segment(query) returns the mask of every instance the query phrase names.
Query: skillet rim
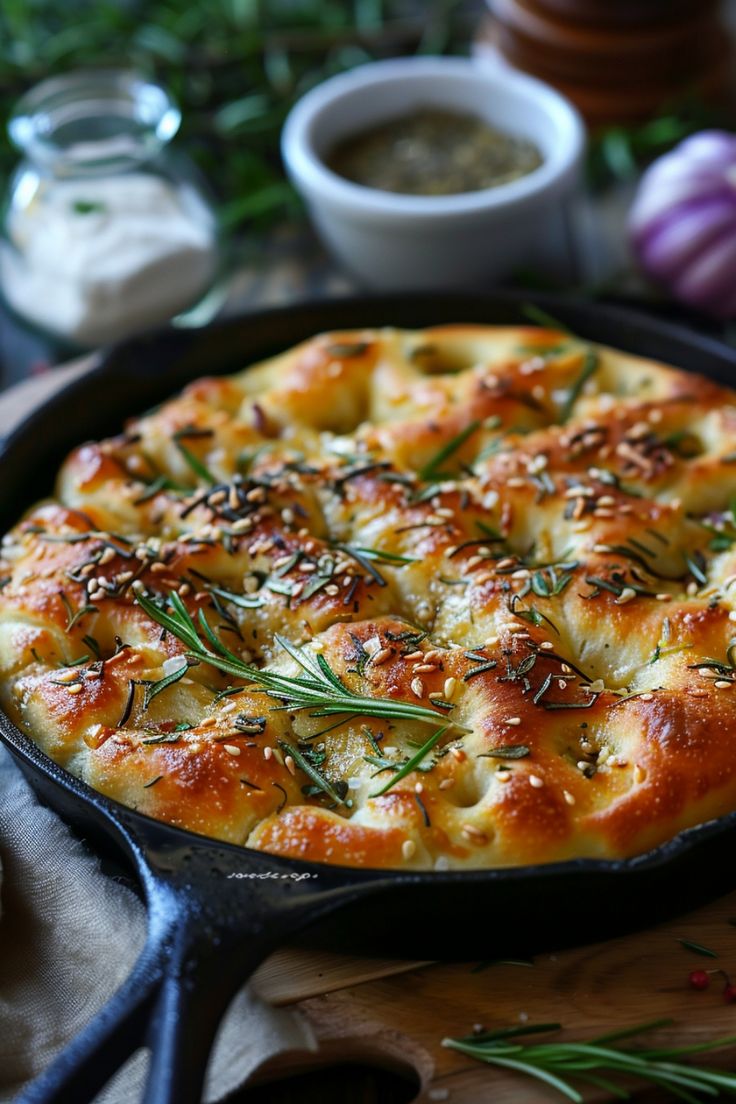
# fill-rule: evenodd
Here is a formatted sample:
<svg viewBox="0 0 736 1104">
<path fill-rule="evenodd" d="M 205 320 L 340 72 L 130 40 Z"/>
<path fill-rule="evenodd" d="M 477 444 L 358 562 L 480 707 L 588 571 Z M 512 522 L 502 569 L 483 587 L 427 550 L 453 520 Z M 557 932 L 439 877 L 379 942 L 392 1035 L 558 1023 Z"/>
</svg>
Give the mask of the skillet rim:
<svg viewBox="0 0 736 1104">
<path fill-rule="evenodd" d="M 548 863 L 442 871 L 414 869 L 358 867 L 312 861 L 273 854 L 180 828 L 142 813 L 100 793 L 54 761 L 0 709 L 0 742 L 25 766 L 103 817 L 129 841 L 132 826 L 135 846 L 146 848 L 149 834 L 163 835 L 182 847 L 209 846 L 243 862 L 269 863 L 327 879 L 338 877 L 346 881 L 420 884 L 437 888 L 461 884 L 575 879 L 596 876 L 616 879 L 660 871 L 710 840 L 736 831 L 736 810 L 692 826 L 644 853 L 621 859 L 582 857 Z M 441 307 L 471 305 L 470 313 L 482 305 L 519 311 L 530 301 L 552 311 L 583 311 L 594 327 L 597 317 L 635 330 L 634 345 L 643 335 L 672 341 L 721 361 L 736 373 L 736 351 L 717 339 L 626 306 L 603 304 L 550 293 L 500 289 L 483 292 L 404 293 L 390 296 L 370 294 L 311 299 L 231 315 L 194 330 L 198 339 L 211 332 L 221 334 L 256 321 L 277 321 L 295 313 L 338 313 L 332 328 L 340 328 L 339 314 L 351 309 L 425 306 L 434 301 Z M 124 361 L 146 346 L 185 339 L 187 331 L 170 325 L 149 331 L 103 350 L 91 369 L 60 387 L 49 400 L 29 413 L 0 443 L 0 477 L 13 452 L 43 422 L 81 397 L 92 397 L 99 382 L 124 372 Z M 623 350 L 652 359 L 652 355 L 629 348 L 628 332 L 623 332 Z M 230 369 L 212 368 L 210 374 L 225 375 Z M 199 374 L 209 374 L 206 367 Z"/>
</svg>

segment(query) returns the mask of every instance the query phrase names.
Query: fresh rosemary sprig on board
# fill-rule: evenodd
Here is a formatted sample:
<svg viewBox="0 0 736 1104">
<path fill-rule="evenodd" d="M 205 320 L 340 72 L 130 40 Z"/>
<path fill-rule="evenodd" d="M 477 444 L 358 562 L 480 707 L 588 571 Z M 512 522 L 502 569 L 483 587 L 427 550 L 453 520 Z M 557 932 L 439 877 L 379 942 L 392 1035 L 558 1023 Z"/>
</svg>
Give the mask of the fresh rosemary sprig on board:
<svg viewBox="0 0 736 1104">
<path fill-rule="evenodd" d="M 533 1024 L 496 1030 L 462 1038 L 445 1038 L 442 1045 L 487 1063 L 527 1075 L 545 1083 L 576 1104 L 583 1104 L 583 1096 L 566 1078 L 570 1077 L 603 1090 L 620 1099 L 630 1099 L 631 1093 L 609 1077 L 613 1073 L 636 1078 L 666 1090 L 675 1098 L 695 1104 L 699 1093 L 714 1099 L 724 1093 L 736 1096 L 736 1073 L 689 1065 L 679 1059 L 735 1045 L 736 1036 L 723 1037 L 703 1043 L 679 1047 L 621 1048 L 611 1044 L 669 1024 L 670 1020 L 660 1020 L 600 1036 L 585 1042 L 560 1042 L 529 1044 L 514 1041 L 520 1037 L 560 1030 L 560 1024 Z"/>
<path fill-rule="evenodd" d="M 313 655 L 277 634 L 274 639 L 298 664 L 303 672 L 296 676 L 288 676 L 279 672 L 257 668 L 244 662 L 221 642 L 213 631 L 201 609 L 198 614 L 198 625 L 194 622 L 176 591 L 168 594 L 169 612 L 139 590 L 135 599 L 149 617 L 186 645 L 188 658 L 207 663 L 232 676 L 257 685 L 262 690 L 282 703 L 279 707 L 295 711 L 307 709 L 313 717 L 334 716 L 343 714 L 436 724 L 444 720 L 445 726 L 466 731 L 434 709 L 399 700 L 362 696 L 351 691 L 332 670 L 322 655 Z M 199 636 L 201 630 L 209 646 Z"/>
</svg>

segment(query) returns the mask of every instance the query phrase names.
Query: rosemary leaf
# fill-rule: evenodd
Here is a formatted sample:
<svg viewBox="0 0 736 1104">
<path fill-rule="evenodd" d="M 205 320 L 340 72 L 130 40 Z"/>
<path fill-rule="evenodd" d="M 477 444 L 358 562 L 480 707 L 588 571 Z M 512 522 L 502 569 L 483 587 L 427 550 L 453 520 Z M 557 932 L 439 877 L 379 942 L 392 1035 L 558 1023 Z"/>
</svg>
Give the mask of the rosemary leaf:
<svg viewBox="0 0 736 1104">
<path fill-rule="evenodd" d="M 144 687 L 144 692 L 143 709 L 147 710 L 151 702 L 157 695 L 183 678 L 189 669 L 190 663 L 184 658 L 182 665 L 170 674 L 156 681 L 143 683 Z"/>
<path fill-rule="evenodd" d="M 560 424 L 565 424 L 572 415 L 575 404 L 580 396 L 585 384 L 597 370 L 599 363 L 598 354 L 590 348 L 585 351 L 582 370 L 570 388 L 560 413 L 559 420 Z"/>
<path fill-rule="evenodd" d="M 475 420 L 442 447 L 418 472 L 419 478 L 423 481 L 431 480 L 439 476 L 439 470 L 442 464 L 460 448 L 481 426 L 481 421 Z"/>
<path fill-rule="evenodd" d="M 718 953 L 709 948 L 688 939 L 677 939 L 683 948 L 704 957 L 715 958 L 719 958 Z"/>
<path fill-rule="evenodd" d="M 437 730 L 418 750 L 387 782 L 381 789 L 369 796 L 373 798 L 381 796 L 418 767 L 425 757 L 431 751 L 451 725 L 446 724 Z"/>
</svg>

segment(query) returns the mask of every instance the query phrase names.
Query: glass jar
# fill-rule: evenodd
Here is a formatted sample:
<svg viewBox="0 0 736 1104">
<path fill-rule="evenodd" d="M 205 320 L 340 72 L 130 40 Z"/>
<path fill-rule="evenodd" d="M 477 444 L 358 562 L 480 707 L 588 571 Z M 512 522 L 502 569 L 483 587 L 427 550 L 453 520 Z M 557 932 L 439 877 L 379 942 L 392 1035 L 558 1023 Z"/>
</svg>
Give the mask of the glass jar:
<svg viewBox="0 0 736 1104">
<path fill-rule="evenodd" d="M 78 347 L 93 347 L 150 327 L 194 306 L 212 286 L 217 270 L 217 222 L 193 164 L 168 147 L 182 119 L 178 108 L 162 87 L 124 70 L 75 72 L 40 83 L 19 101 L 9 121 L 9 137 L 24 156 L 11 181 L 0 245 L 0 286 L 7 302 L 17 314 L 40 329 Z"/>
</svg>

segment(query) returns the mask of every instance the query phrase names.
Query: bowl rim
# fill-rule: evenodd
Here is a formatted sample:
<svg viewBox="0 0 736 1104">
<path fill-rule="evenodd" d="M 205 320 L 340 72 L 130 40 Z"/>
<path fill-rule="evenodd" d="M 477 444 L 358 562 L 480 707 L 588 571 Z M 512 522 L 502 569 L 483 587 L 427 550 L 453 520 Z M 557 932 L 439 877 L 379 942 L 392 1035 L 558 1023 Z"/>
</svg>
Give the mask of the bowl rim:
<svg viewBox="0 0 736 1104">
<path fill-rule="evenodd" d="M 320 83 L 298 100 L 287 116 L 281 133 L 281 151 L 286 168 L 297 188 L 309 197 L 361 214 L 406 218 L 437 218 L 502 211 L 556 192 L 573 177 L 584 153 L 586 131 L 577 109 L 554 88 L 535 78 L 511 69 L 498 70 L 482 60 L 458 57 L 430 56 L 389 59 L 365 63 Z M 523 101 L 529 113 L 544 111 L 557 128 L 557 141 L 540 166 L 516 180 L 477 191 L 440 196 L 419 196 L 385 191 L 352 182 L 329 169 L 316 147 L 321 117 L 335 103 L 358 92 L 386 84 L 411 86 L 414 81 L 428 77 L 455 77 L 488 90 L 501 88 Z"/>
</svg>

